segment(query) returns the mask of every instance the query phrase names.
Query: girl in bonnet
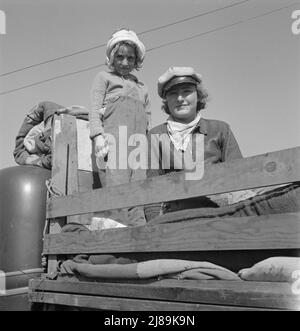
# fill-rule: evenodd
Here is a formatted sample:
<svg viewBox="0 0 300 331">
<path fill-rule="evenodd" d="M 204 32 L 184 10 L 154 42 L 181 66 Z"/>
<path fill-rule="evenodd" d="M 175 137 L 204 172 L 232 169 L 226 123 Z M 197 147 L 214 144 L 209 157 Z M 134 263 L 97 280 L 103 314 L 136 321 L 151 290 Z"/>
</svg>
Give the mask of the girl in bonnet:
<svg viewBox="0 0 300 331">
<path fill-rule="evenodd" d="M 148 92 L 146 87 L 132 72 L 141 68 L 145 55 L 145 47 L 134 31 L 122 29 L 112 35 L 111 39 L 108 41 L 106 51 L 106 62 L 109 70 L 99 72 L 95 78 L 92 86 L 91 95 L 91 110 L 89 114 L 90 128 L 90 136 L 93 141 L 99 174 L 102 187 L 112 186 L 127 183 L 131 181 L 143 179 L 146 177 L 145 170 L 139 169 L 128 165 L 127 157 L 130 153 L 130 147 L 127 147 L 127 154 L 122 150 L 119 151 L 119 137 L 123 142 L 124 134 L 127 130 L 127 138 L 125 146 L 127 146 L 128 138 L 133 134 L 146 134 L 147 129 L 150 117 Z M 123 214 L 120 220 L 125 223 L 130 223 L 130 219 L 141 217 L 137 216 L 128 215 Z M 119 164 L 119 157 L 120 151 L 126 159 L 120 160 L 123 165 Z M 136 208 L 130 212 L 136 214 Z M 122 129 L 122 137 L 119 135 Z M 107 139 L 112 136 L 114 139 Z M 110 160 L 117 161 L 111 163 Z"/>
</svg>

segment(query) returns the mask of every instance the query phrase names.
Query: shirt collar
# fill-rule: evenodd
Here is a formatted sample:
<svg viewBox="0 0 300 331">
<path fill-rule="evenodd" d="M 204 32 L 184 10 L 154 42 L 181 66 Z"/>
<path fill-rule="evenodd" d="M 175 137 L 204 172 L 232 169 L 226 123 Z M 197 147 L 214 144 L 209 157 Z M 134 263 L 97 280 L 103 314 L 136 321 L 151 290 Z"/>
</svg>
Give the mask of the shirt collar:
<svg viewBox="0 0 300 331">
<path fill-rule="evenodd" d="M 198 132 L 202 134 L 207 135 L 207 124 L 206 120 L 202 117 L 201 118 L 197 125 L 196 126 L 194 133 L 197 129 L 198 131 Z M 164 129 L 167 134 L 167 122 L 165 122 L 164 125 Z"/>
<path fill-rule="evenodd" d="M 111 70 L 110 72 L 115 75 L 120 77 L 129 78 L 133 80 L 137 83 L 138 83 L 138 81 L 137 77 L 130 73 L 128 75 L 124 76 L 120 75 L 118 72 Z"/>
</svg>

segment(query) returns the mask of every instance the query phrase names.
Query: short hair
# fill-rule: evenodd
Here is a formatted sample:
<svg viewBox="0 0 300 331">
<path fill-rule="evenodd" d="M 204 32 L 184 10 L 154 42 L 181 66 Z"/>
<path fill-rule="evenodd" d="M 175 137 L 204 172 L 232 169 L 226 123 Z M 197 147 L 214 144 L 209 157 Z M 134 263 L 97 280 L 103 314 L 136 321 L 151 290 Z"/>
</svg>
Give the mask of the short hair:
<svg viewBox="0 0 300 331">
<path fill-rule="evenodd" d="M 135 61 L 135 69 L 138 70 L 142 67 L 142 62 L 143 62 L 140 58 L 138 53 L 136 44 L 130 41 L 121 41 L 117 43 L 116 44 L 111 51 L 109 59 L 106 64 L 108 65 L 109 69 L 113 70 L 115 69 L 113 64 L 115 55 L 117 53 L 121 46 L 126 45 L 126 46 L 130 46 L 134 48 L 136 58 Z"/>
<path fill-rule="evenodd" d="M 206 107 L 209 97 L 207 90 L 203 87 L 202 83 L 198 83 L 196 88 L 197 94 L 197 99 L 198 97 L 197 104 L 197 112 L 198 112 Z M 165 113 L 170 114 L 166 98 L 165 97 L 162 101 L 162 105 L 161 108 Z"/>
</svg>

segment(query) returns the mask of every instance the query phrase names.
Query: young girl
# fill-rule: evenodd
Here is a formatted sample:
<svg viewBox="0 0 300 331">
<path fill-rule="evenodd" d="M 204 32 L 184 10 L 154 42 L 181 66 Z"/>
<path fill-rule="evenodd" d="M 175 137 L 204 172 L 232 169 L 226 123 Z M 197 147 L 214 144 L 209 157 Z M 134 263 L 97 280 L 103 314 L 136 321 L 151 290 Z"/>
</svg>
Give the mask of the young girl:
<svg viewBox="0 0 300 331">
<path fill-rule="evenodd" d="M 127 159 L 121 161 L 123 165 L 120 170 L 119 155 L 119 142 L 120 126 L 123 133 L 125 128 L 127 135 L 126 146 L 130 135 L 138 133 L 145 134 L 148 126 L 150 117 L 148 92 L 146 86 L 141 82 L 131 73 L 135 69 L 137 70 L 141 68 L 145 55 L 145 47 L 133 31 L 122 29 L 113 34 L 107 45 L 106 54 L 106 60 L 109 70 L 98 73 L 93 84 L 91 94 L 91 110 L 89 115 L 90 125 L 90 136 L 94 143 L 95 152 L 99 169 L 99 175 L 102 187 L 112 186 L 127 183 L 131 181 L 147 178 L 145 172 L 141 169 L 134 170 L 132 166 L 128 166 Z M 108 167 L 110 158 L 115 158 L 117 162 L 116 167 Z M 129 155 L 131 149 L 127 146 L 127 152 L 121 151 L 122 155 Z M 108 135 L 114 137 L 115 145 L 107 139 Z M 127 165 L 124 168 L 124 161 Z M 123 134 L 120 139 L 124 138 Z"/>
</svg>

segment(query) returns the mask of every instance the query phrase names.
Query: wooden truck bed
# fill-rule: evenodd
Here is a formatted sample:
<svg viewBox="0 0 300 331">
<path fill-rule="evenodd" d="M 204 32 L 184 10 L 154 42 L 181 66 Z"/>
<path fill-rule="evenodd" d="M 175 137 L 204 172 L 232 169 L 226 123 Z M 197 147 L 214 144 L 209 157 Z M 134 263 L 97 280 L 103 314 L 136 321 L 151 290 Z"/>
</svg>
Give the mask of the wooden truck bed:
<svg viewBox="0 0 300 331">
<path fill-rule="evenodd" d="M 32 303 L 39 303 L 108 310 L 151 311 L 172 310 L 176 311 L 197 310 L 295 310 L 300 308 L 300 295 L 293 292 L 291 283 L 240 281 L 160 279 L 134 280 L 118 280 L 100 279 L 96 281 L 75 277 L 62 277 L 52 280 L 47 277 L 57 270 L 57 259 L 71 257 L 77 254 L 112 254 L 141 261 L 165 258 L 212 262 L 236 272 L 240 269 L 250 267 L 255 263 L 271 256 L 299 256 L 300 240 L 300 216 L 299 212 L 258 216 L 198 219 L 189 211 L 191 217 L 183 221 L 171 215 L 167 215 L 169 223 L 157 224 L 148 224 L 140 226 L 79 233 L 61 233 L 61 227 L 68 222 L 76 222 L 85 224 L 89 213 L 208 195 L 300 181 L 300 147 L 261 155 L 216 165 L 207 170 L 201 180 L 193 181 L 185 181 L 183 172 L 103 189 L 95 188 L 95 177 L 92 172 L 78 170 L 76 131 L 76 121 L 72 116 L 61 115 L 54 120 L 52 187 L 56 193 L 48 196 L 47 210 L 48 232 L 45 236 L 43 253 L 48 259 L 48 269 L 41 278 L 31 280 L 29 298 Z"/>
</svg>

